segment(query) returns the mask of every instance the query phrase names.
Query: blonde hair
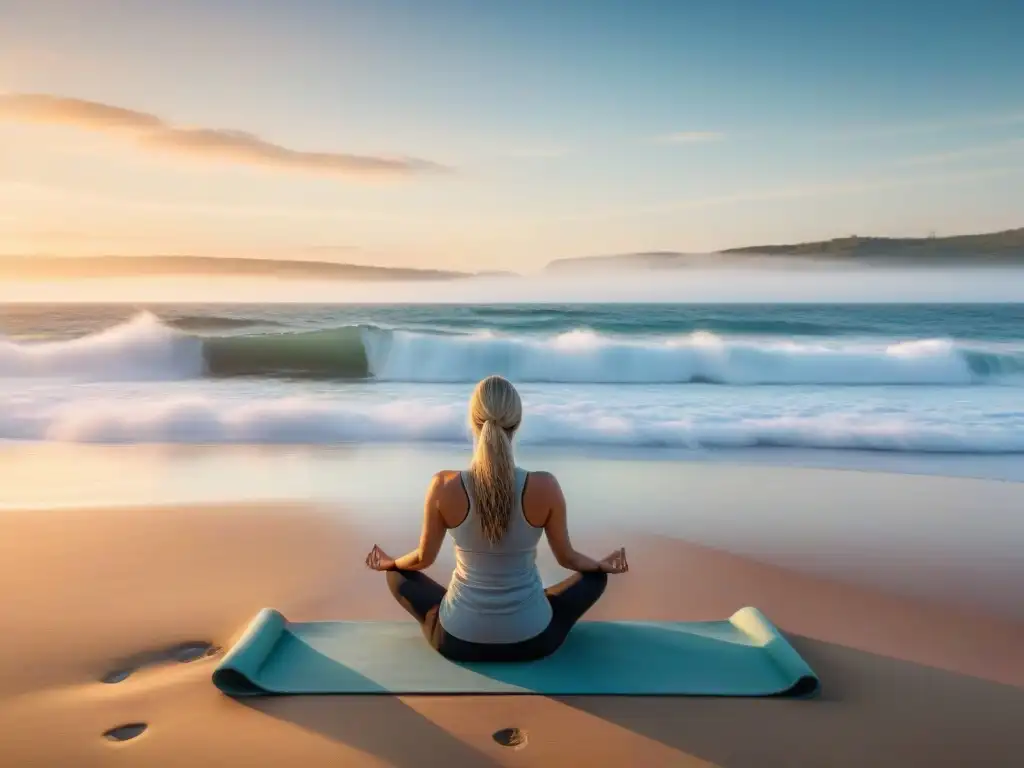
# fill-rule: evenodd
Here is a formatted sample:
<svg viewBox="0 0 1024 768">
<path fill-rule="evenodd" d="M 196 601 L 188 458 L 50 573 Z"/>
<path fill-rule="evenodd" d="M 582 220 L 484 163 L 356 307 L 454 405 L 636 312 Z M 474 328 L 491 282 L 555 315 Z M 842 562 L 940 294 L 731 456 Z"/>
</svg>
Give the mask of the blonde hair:
<svg viewBox="0 0 1024 768">
<path fill-rule="evenodd" d="M 478 382 L 469 403 L 469 422 L 475 438 L 474 453 L 469 472 L 476 508 L 484 535 L 491 544 L 497 543 L 508 530 L 515 501 L 515 464 L 512 446 L 512 440 L 522 420 L 522 404 L 518 392 L 508 380 L 499 376 L 490 376 Z"/>
</svg>

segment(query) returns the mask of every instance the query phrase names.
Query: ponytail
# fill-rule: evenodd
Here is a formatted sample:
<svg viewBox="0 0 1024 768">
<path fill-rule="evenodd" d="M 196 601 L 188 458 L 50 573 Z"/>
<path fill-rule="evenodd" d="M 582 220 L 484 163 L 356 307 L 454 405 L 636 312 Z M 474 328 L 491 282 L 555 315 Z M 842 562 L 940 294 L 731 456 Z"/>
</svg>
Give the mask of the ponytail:
<svg viewBox="0 0 1024 768">
<path fill-rule="evenodd" d="M 513 509 L 515 505 L 516 469 L 511 439 L 518 429 L 522 418 L 522 404 L 518 393 L 510 382 L 499 376 L 490 376 L 478 382 L 469 405 L 469 422 L 475 437 L 475 448 L 469 471 L 474 500 L 483 535 L 493 545 L 500 541 L 509 528 Z"/>
<path fill-rule="evenodd" d="M 484 536 L 492 544 L 497 544 L 508 530 L 514 505 L 515 483 L 515 464 L 510 436 L 494 420 L 488 419 L 482 425 L 479 432 L 470 469 L 476 508 Z"/>
</svg>

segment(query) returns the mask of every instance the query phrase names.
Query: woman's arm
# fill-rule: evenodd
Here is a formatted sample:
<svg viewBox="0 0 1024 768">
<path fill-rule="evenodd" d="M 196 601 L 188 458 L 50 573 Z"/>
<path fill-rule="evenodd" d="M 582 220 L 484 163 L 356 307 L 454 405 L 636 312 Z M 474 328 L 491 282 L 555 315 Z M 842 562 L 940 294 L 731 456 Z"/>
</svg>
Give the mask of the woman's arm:
<svg viewBox="0 0 1024 768">
<path fill-rule="evenodd" d="M 544 528 L 547 539 L 557 562 L 561 567 L 578 572 L 599 571 L 605 570 L 600 562 L 576 550 L 572 545 L 568 531 L 567 514 L 567 507 L 564 495 L 555 477 L 547 472 L 531 472 L 524 502 L 533 509 L 547 509 Z"/>
<path fill-rule="evenodd" d="M 434 563 L 444 539 L 447 527 L 441 512 L 440 502 L 445 486 L 445 473 L 441 472 L 434 475 L 428 488 L 424 505 L 423 521 L 419 546 L 414 550 L 396 559 L 394 565 L 395 569 L 414 571 L 424 570 Z"/>
</svg>

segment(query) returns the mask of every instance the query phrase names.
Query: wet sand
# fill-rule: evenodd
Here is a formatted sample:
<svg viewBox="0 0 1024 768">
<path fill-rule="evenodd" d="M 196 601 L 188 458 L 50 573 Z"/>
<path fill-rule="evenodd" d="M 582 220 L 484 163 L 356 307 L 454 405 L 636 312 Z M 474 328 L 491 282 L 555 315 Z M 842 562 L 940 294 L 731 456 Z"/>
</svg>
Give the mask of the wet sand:
<svg viewBox="0 0 1024 768">
<path fill-rule="evenodd" d="M 1024 516 L 1021 512 L 1021 483 L 925 475 L 724 463 L 724 458 L 683 461 L 664 453 L 608 457 L 534 448 L 518 455 L 525 467 L 554 470 L 566 492 L 574 532 L 599 534 L 627 519 L 629 532 L 671 537 L 724 550 L 803 573 L 994 614 L 1024 622 L 1024 602 L 1013 587 L 1024 583 Z M 0 446 L 0 509 L 173 506 L 246 501 L 314 502 L 344 509 L 349 524 L 381 531 L 394 526 L 407 533 L 393 547 L 414 545 L 424 490 L 432 473 L 440 467 L 462 467 L 468 459 L 468 449 L 449 446 L 346 446 L 331 448 L 304 446 L 85 446 L 50 443 Z"/>
<path fill-rule="evenodd" d="M 597 553 L 622 543 L 630 549 L 631 573 L 612 582 L 605 598 L 588 618 L 720 619 L 746 604 L 756 605 L 781 628 L 822 679 L 822 697 L 804 701 L 568 697 L 305 697 L 235 701 L 219 693 L 209 681 L 218 657 L 260 608 L 273 605 L 294 620 L 333 618 L 397 619 L 406 617 L 388 597 L 381 577 L 362 568 L 362 557 L 374 542 L 399 550 L 415 542 L 415 526 L 396 535 L 392 519 L 373 521 L 337 504 L 274 502 L 6 510 L 0 512 L 0 578 L 7 601 L 0 623 L 5 643 L 0 663 L 0 734 L 5 764 L 97 766 L 333 766 L 526 765 L 761 766 L 1015 766 L 1024 748 L 1024 621 L 995 612 L 843 582 L 632 528 L 584 530 L 575 543 Z M 499 745 L 491 735 L 507 727 L 525 730 L 528 742 L 518 749 Z M 796 471 L 788 477 L 811 493 L 822 476 Z M 1024 584 L 1006 582 L 1002 600 L 1024 602 Z M 876 475 L 854 474 L 863 491 L 877 493 Z M 1002 484 L 1000 493 L 1014 493 L 1024 511 L 1024 485 Z M 431 574 L 445 580 L 448 553 Z M 736 467 L 731 477 L 738 488 L 748 476 Z M 558 577 L 546 559 L 544 573 Z"/>
</svg>

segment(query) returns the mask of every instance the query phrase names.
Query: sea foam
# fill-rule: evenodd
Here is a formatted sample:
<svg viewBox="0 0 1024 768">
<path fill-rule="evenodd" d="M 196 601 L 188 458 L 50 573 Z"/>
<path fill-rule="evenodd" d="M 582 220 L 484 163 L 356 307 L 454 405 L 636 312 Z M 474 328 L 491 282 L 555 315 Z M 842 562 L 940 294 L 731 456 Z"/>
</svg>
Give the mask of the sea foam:
<svg viewBox="0 0 1024 768">
<path fill-rule="evenodd" d="M 428 333 L 357 326 L 288 333 L 284 332 L 212 337 L 188 335 L 163 324 L 146 312 L 121 325 L 78 339 L 33 343 L 0 340 L 0 377 L 52 377 L 94 381 L 175 380 L 205 377 L 252 376 L 303 378 L 365 379 L 391 382 L 464 383 L 497 373 L 520 383 L 548 383 L 780 385 L 961 385 L 1024 383 L 1024 349 L 1019 345 L 993 350 L 946 339 L 752 338 L 697 332 L 678 336 L 634 337 L 601 334 L 585 329 L 550 335 L 500 335 L 492 332 L 458 333 Z"/>
<path fill-rule="evenodd" d="M 464 401 L 396 397 L 386 401 L 369 402 L 359 399 L 293 396 L 250 399 L 196 395 L 146 397 L 80 397 L 49 402 L 40 400 L 0 410 L 0 439 L 39 440 L 86 443 L 265 444 L 424 443 L 466 444 L 468 440 Z M 690 449 L 775 447 L 898 452 L 988 454 L 1024 453 L 1024 412 L 995 414 L 985 420 L 943 422 L 941 412 L 926 419 L 908 414 L 837 412 L 820 413 L 736 414 L 732 417 L 687 415 L 679 409 L 631 408 L 626 403 L 610 408 L 595 399 L 571 403 L 532 403 L 518 440 L 525 445 L 638 447 Z"/>
</svg>

